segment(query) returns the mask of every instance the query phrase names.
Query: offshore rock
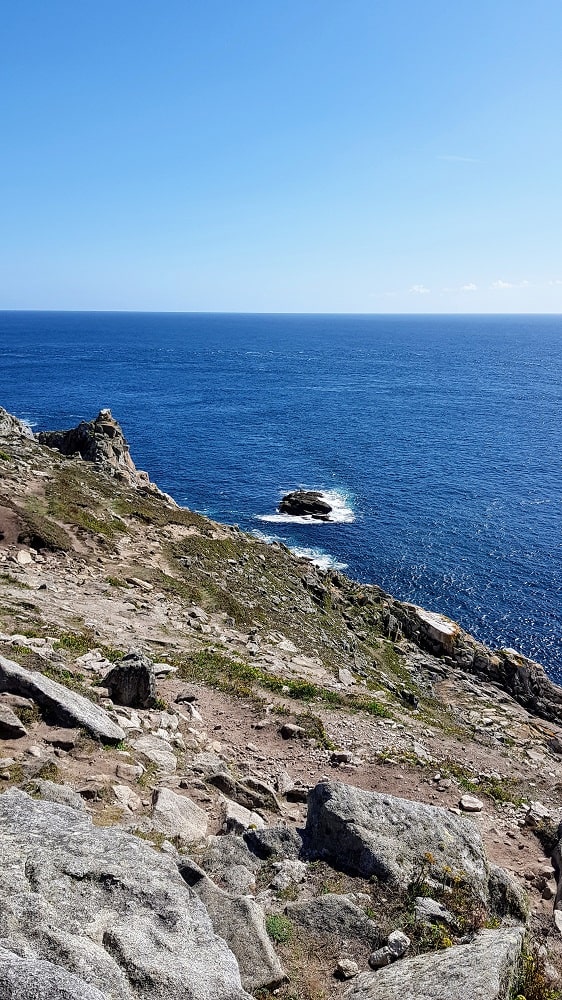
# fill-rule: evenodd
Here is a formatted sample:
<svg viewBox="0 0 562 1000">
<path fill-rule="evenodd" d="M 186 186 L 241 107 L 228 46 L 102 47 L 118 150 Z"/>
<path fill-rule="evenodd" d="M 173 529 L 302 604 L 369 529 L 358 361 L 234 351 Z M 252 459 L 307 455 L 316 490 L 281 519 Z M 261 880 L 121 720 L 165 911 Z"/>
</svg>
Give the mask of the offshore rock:
<svg viewBox="0 0 562 1000">
<path fill-rule="evenodd" d="M 215 936 L 205 907 L 180 877 L 173 859 L 158 853 L 144 841 L 117 828 L 95 828 L 88 817 L 68 807 L 35 799 L 13 788 L 0 796 L 0 941 L 0 996 L 9 1000 L 143 1000 L 251 1000 L 242 987 L 236 959 L 223 940 Z"/>
<path fill-rule="evenodd" d="M 93 702 L 37 671 L 29 671 L 15 662 L 0 656 L 0 690 L 30 698 L 58 723 L 64 726 L 79 726 L 85 729 L 95 738 L 107 743 L 115 744 L 125 739 L 125 732 L 113 722 L 105 711 Z"/>
<path fill-rule="evenodd" d="M 332 506 L 322 499 L 322 493 L 315 491 L 295 491 L 287 494 L 282 498 L 278 508 L 279 512 L 295 516 L 309 516 L 316 519 L 325 520 L 329 520 L 329 515 L 332 510 Z"/>
</svg>

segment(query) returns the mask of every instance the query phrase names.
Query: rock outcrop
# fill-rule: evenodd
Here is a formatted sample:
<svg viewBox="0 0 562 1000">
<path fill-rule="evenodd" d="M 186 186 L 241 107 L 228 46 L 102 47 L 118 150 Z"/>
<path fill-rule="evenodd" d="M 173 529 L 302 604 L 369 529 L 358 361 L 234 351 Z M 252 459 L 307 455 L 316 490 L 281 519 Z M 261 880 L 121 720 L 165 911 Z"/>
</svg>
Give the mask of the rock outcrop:
<svg viewBox="0 0 562 1000">
<path fill-rule="evenodd" d="M 329 520 L 329 516 L 332 510 L 332 506 L 322 499 L 322 494 L 317 491 L 294 491 L 285 495 L 280 502 L 278 509 L 280 513 L 288 514 L 294 516 L 309 516 L 315 519 L 324 520 Z"/>
<path fill-rule="evenodd" d="M 445 616 L 394 599 L 385 594 L 384 602 L 386 606 L 384 619 L 387 633 L 392 638 L 404 637 L 436 657 L 442 657 L 445 663 L 476 675 L 486 681 L 499 685 L 529 711 L 547 720 L 562 721 L 562 688 L 551 681 L 541 665 L 510 648 L 492 650 L 478 642 L 455 622 Z"/>
<path fill-rule="evenodd" d="M 68 688 L 37 671 L 30 671 L 15 662 L 0 656 L 0 690 L 30 698 L 35 702 L 48 714 L 51 719 L 64 726 L 79 726 L 83 728 L 95 738 L 110 744 L 118 743 L 125 739 L 125 732 L 112 721 L 106 711 L 87 698 Z"/>
<path fill-rule="evenodd" d="M 102 409 L 94 420 L 81 422 L 77 427 L 66 430 L 39 432 L 36 436 L 40 444 L 57 450 L 62 454 L 70 457 L 78 455 L 85 461 L 93 463 L 107 474 L 118 478 L 133 487 L 149 488 L 151 484 L 147 473 L 137 469 L 131 457 L 129 447 L 120 425 L 113 417 L 109 409 Z"/>
<path fill-rule="evenodd" d="M 248 896 L 231 894 L 223 891 L 190 859 L 184 857 L 179 864 L 179 871 L 184 879 L 194 890 L 205 905 L 216 933 L 225 940 L 237 958 L 244 987 L 252 992 L 262 989 L 274 989 L 286 979 L 286 974 L 266 932 L 265 917 L 262 907 Z"/>
<path fill-rule="evenodd" d="M 107 689 L 112 700 L 115 704 L 137 708 L 150 708 L 155 706 L 157 697 L 155 676 L 152 661 L 138 651 L 130 651 L 127 655 L 117 662 L 105 677 L 103 683 Z"/>
<path fill-rule="evenodd" d="M 481 931 L 473 942 L 449 948 L 443 951 L 403 959 L 373 973 L 363 973 L 356 978 L 352 987 L 346 994 L 347 1000 L 441 1000 L 446 997 L 453 997 L 457 1000 L 510 1000 L 517 974 L 524 933 L 523 928 L 504 928 L 506 929 Z"/>
<path fill-rule="evenodd" d="M 431 854 L 435 864 L 469 880 L 482 899 L 487 899 L 488 871 L 481 836 L 476 826 L 444 809 L 387 795 L 366 791 L 341 783 L 321 782 L 310 792 L 306 832 L 309 852 L 314 856 L 326 859 L 336 867 L 367 877 L 376 876 L 380 881 L 392 883 L 405 890 L 427 856 Z"/>
<path fill-rule="evenodd" d="M 25 438 L 33 438 L 33 433 L 29 425 L 10 414 L 4 408 L 0 407 L 0 437 L 6 437 L 13 436 Z"/>
<path fill-rule="evenodd" d="M 223 940 L 215 935 L 204 905 L 180 877 L 173 859 L 155 852 L 147 843 L 119 829 L 96 829 L 87 816 L 68 807 L 33 799 L 17 789 L 0 794 L 0 842 L 2 846 L 2 865 L 0 869 L 0 995 L 7 1000 L 143 1000 L 251 1000 L 241 985 L 237 962 Z"/>
</svg>

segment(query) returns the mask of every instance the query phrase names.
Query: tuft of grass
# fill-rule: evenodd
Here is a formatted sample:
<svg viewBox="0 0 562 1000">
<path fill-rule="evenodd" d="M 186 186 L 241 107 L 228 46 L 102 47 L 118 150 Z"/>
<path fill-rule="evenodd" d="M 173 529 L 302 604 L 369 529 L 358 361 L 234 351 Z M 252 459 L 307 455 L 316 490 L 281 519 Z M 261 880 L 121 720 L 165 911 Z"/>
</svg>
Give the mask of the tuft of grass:
<svg viewBox="0 0 562 1000">
<path fill-rule="evenodd" d="M 271 914 L 266 917 L 266 931 L 273 942 L 277 944 L 282 944 L 287 942 L 292 938 L 293 932 L 293 924 L 289 918 L 280 914 Z"/>
<path fill-rule="evenodd" d="M 561 1000 L 562 996 L 561 991 L 553 987 L 545 972 L 545 961 L 540 955 L 537 947 L 533 946 L 522 954 L 519 979 L 511 995 L 512 1000 Z"/>
<path fill-rule="evenodd" d="M 58 683 L 72 690 L 94 702 L 99 702 L 99 696 L 93 692 L 86 682 L 85 676 L 81 673 L 74 673 L 65 668 L 52 664 L 48 664 L 42 669 L 43 674 Z"/>
<path fill-rule="evenodd" d="M 60 780 L 61 774 L 57 765 L 52 761 L 48 761 L 39 768 L 34 777 L 39 779 L 48 780 L 56 783 Z"/>
</svg>

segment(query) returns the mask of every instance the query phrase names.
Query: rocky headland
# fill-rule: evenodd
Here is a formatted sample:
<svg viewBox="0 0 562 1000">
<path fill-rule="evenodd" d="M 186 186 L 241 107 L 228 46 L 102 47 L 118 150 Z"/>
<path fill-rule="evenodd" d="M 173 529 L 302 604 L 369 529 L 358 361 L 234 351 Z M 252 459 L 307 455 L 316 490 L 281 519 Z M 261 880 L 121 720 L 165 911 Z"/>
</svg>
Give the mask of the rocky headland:
<svg viewBox="0 0 562 1000">
<path fill-rule="evenodd" d="M 440 1000 L 447 995 L 463 1000 L 556 1000 L 562 979 L 562 910 L 560 820 L 562 809 L 562 692 L 535 663 L 511 649 L 489 650 L 450 620 L 297 557 L 280 544 L 271 545 L 178 506 L 136 469 L 121 429 L 108 410 L 73 429 L 32 435 L 26 426 L 0 410 L 0 1000 L 248 1000 L 273 994 L 283 1000 Z"/>
</svg>

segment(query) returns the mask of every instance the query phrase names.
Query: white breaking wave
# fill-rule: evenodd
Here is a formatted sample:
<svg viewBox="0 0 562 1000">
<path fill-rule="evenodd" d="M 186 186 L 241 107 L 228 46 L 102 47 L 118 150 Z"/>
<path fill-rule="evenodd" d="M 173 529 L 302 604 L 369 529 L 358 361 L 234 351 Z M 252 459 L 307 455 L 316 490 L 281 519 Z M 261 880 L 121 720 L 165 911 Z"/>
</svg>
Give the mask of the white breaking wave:
<svg viewBox="0 0 562 1000">
<path fill-rule="evenodd" d="M 291 551 L 298 557 L 309 559 L 315 565 L 324 570 L 333 569 L 338 570 L 342 570 L 346 568 L 347 564 L 339 561 L 334 557 L 320 549 L 301 547 L 291 547 Z"/>
<path fill-rule="evenodd" d="M 299 557 L 308 559 L 321 569 L 326 570 L 330 569 L 339 570 L 347 569 L 347 563 L 341 562 L 320 548 L 293 546 L 288 546 L 293 554 Z M 271 544 L 275 542 L 287 543 L 278 535 L 267 534 L 257 529 L 251 532 L 255 537 L 267 544 Z"/>
<path fill-rule="evenodd" d="M 332 507 L 327 521 L 309 516 L 297 516 L 281 513 L 262 515 L 255 515 L 258 520 L 271 523 L 298 524 L 351 523 L 355 521 L 355 516 L 348 497 L 345 493 L 335 490 L 318 491 L 321 498 Z"/>
</svg>

